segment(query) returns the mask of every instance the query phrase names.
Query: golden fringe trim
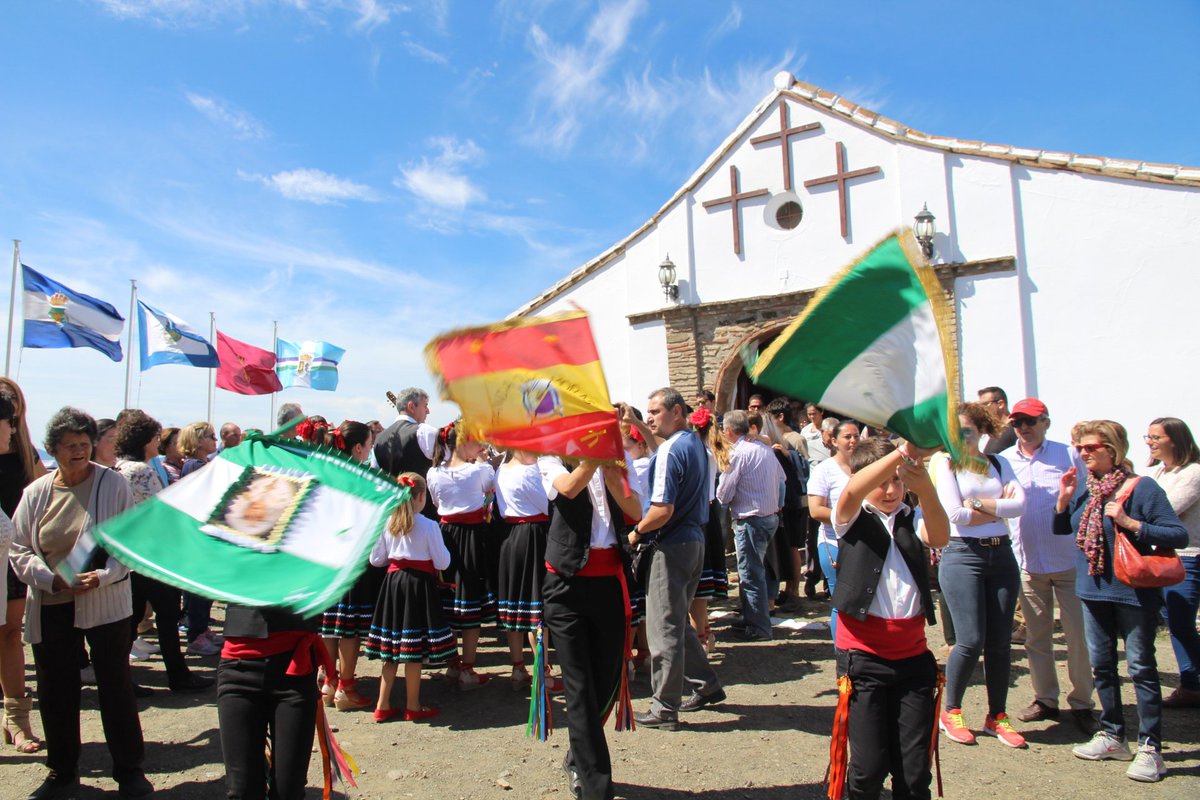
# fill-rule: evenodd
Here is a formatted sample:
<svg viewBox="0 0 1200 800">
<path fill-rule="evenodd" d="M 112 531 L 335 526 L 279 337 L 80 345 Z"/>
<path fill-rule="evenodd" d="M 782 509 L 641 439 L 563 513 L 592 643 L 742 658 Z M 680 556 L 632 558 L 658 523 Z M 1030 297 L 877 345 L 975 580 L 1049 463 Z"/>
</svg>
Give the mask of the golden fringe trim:
<svg viewBox="0 0 1200 800">
<path fill-rule="evenodd" d="M 804 310 L 759 357 L 750 372 L 752 382 L 758 378 L 795 332 L 843 279 L 851 273 L 876 250 L 893 237 L 897 238 L 906 259 L 921 285 L 930 304 L 937 328 L 943 357 L 946 386 L 947 408 L 947 429 L 950 443 L 958 444 L 961 435 L 958 414 L 958 364 L 953 344 L 950 340 L 949 331 L 954 318 L 954 313 L 933 270 L 928 264 L 911 230 L 903 228 L 884 237 L 847 266 L 840 270 L 815 294 Z"/>
</svg>

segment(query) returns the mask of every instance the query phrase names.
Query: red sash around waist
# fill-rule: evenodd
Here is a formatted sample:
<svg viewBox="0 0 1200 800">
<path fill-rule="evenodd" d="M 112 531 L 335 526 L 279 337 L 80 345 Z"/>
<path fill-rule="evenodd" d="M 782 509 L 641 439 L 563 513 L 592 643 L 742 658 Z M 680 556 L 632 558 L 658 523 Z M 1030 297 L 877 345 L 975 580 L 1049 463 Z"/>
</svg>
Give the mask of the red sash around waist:
<svg viewBox="0 0 1200 800">
<path fill-rule="evenodd" d="M 888 619 L 868 614 L 865 619 L 859 620 L 847 614 L 839 614 L 837 622 L 836 647 L 845 650 L 855 649 L 871 653 L 881 658 L 892 660 L 899 660 L 920 655 L 928 649 L 925 634 L 925 617 L 921 614 L 905 619 Z"/>
<path fill-rule="evenodd" d="M 267 638 L 226 637 L 221 653 L 222 658 L 243 660 L 264 658 L 290 651 L 294 654 L 287 670 L 287 675 L 307 675 L 315 670 L 314 657 L 326 669 L 326 674 L 336 681 L 337 670 L 317 634 L 310 631 L 283 631 L 270 634 Z"/>
<path fill-rule="evenodd" d="M 515 525 L 529 523 L 543 523 L 549 521 L 549 516 L 545 514 L 537 514 L 529 516 L 515 517 L 506 516 L 503 518 L 505 522 L 511 525 Z"/>
<path fill-rule="evenodd" d="M 446 524 L 475 524 L 482 523 L 487 521 L 488 510 L 486 506 L 477 509 L 461 513 L 440 515 L 440 522 Z"/>
<path fill-rule="evenodd" d="M 389 559 L 388 573 L 409 569 L 413 569 L 431 574 L 435 574 L 435 569 L 432 560 Z"/>
</svg>

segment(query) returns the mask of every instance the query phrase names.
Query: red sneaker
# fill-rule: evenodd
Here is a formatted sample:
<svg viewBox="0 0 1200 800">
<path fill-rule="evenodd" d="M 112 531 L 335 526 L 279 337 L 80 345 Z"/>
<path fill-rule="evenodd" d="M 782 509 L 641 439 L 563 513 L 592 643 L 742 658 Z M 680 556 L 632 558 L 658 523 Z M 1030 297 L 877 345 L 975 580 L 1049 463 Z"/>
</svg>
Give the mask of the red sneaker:
<svg viewBox="0 0 1200 800">
<path fill-rule="evenodd" d="M 1013 728 L 1006 713 L 999 713 L 994 717 L 988 714 L 983 729 L 984 733 L 995 736 L 1004 744 L 1013 748 L 1026 748 L 1025 738 Z"/>
<path fill-rule="evenodd" d="M 976 743 L 976 738 L 969 728 L 965 725 L 961 708 L 947 708 L 940 716 L 939 725 L 941 730 L 953 741 L 968 745 Z"/>
</svg>

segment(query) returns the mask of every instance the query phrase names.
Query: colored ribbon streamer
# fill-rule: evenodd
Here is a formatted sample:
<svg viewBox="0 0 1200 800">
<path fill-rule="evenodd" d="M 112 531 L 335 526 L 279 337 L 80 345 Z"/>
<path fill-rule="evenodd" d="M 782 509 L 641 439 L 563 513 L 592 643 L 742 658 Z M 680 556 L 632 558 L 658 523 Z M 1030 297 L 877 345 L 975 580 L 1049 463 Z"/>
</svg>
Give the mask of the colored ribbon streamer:
<svg viewBox="0 0 1200 800">
<path fill-rule="evenodd" d="M 842 675 L 837 682 L 839 697 L 835 713 L 830 746 L 830 758 L 826 774 L 828 789 L 827 795 L 830 800 L 841 800 L 845 795 L 845 785 L 847 774 L 848 748 L 848 724 L 850 700 L 853 690 L 852 683 L 848 675 Z"/>
</svg>

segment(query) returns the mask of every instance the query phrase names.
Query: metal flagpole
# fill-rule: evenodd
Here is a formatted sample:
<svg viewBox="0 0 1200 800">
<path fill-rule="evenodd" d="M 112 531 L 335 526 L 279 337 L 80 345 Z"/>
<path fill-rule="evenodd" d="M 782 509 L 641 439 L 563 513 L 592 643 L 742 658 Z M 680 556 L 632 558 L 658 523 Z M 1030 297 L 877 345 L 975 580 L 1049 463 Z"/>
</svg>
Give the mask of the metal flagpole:
<svg viewBox="0 0 1200 800">
<path fill-rule="evenodd" d="M 276 426 L 276 394 L 273 390 L 271 394 L 271 409 L 268 430 L 274 430 Z M 273 320 L 273 331 L 272 354 L 277 354 L 278 330 L 278 322 Z"/>
<path fill-rule="evenodd" d="M 208 401 L 207 420 L 209 425 L 213 425 L 214 385 L 215 370 L 211 366 L 208 371 Z M 214 348 L 216 339 L 215 328 L 215 312 L 210 311 L 210 335 L 209 342 Z"/>
<path fill-rule="evenodd" d="M 127 348 L 125 356 L 126 358 L 126 376 L 125 385 L 124 408 L 130 408 L 130 392 L 133 360 L 132 339 L 134 323 L 134 318 L 136 306 L 136 279 L 130 279 L 131 285 L 131 294 L 130 309 L 128 321 Z"/>
<path fill-rule="evenodd" d="M 8 336 L 4 372 L 5 377 L 10 376 L 10 371 L 13 331 L 15 315 L 15 301 L 17 289 L 17 275 L 19 267 L 19 240 L 14 239 L 13 262 L 11 285 L 10 304 L 8 323 Z"/>
</svg>

